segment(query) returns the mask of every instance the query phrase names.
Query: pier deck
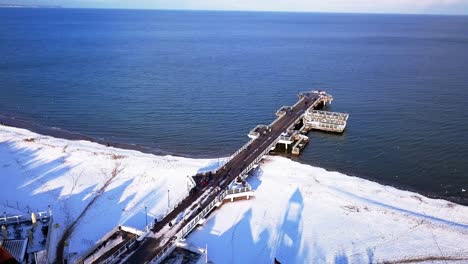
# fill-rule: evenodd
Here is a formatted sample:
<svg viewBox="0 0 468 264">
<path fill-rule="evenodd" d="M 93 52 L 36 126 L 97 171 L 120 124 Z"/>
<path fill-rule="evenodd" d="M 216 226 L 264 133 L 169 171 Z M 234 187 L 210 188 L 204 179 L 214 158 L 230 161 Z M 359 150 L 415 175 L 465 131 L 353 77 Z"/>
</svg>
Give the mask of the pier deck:
<svg viewBox="0 0 468 264">
<path fill-rule="evenodd" d="M 201 210 L 208 208 L 209 210 L 204 216 L 212 210 L 210 206 L 222 194 L 224 194 L 230 183 L 234 181 L 237 177 L 244 177 L 254 165 L 278 143 L 283 133 L 288 131 L 292 127 L 303 117 L 306 111 L 314 109 L 320 105 L 331 101 L 331 96 L 320 92 L 310 92 L 300 94 L 298 102 L 293 106 L 285 108 L 278 115 L 277 119 L 268 126 L 258 126 L 251 141 L 238 150 L 222 167 L 206 176 L 202 185 L 197 182 L 197 186 L 190 191 L 190 195 L 183 200 L 166 216 L 153 226 L 153 232 L 149 232 L 145 239 L 123 259 L 111 261 L 130 263 L 158 263 L 162 258 L 162 253 L 169 251 L 168 247 L 176 243 L 175 241 L 184 237 L 189 233 L 192 227 L 185 232 L 186 225 L 192 222 L 200 215 Z M 181 218 L 182 214 L 182 220 L 178 221 L 173 219 Z"/>
</svg>

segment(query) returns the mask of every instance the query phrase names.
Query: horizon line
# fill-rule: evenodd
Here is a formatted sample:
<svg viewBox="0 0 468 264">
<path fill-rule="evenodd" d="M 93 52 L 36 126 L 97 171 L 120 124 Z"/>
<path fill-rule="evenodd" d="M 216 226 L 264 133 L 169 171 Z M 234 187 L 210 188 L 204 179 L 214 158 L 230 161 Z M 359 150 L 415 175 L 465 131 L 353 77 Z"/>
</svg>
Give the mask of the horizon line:
<svg viewBox="0 0 468 264">
<path fill-rule="evenodd" d="M 246 10 L 238 9 L 240 10 L 212 9 L 192 9 L 176 8 L 172 9 L 158 8 L 140 8 L 118 7 L 70 7 L 58 5 L 20 5 L 16 4 L 0 3 L 0 8 L 35 9 L 88 9 L 111 10 L 124 10 L 147 11 L 167 11 L 196 12 L 235 12 L 258 13 L 286 13 L 309 14 L 338 14 L 361 15 L 409 15 L 432 16 L 468 16 L 468 14 L 446 13 L 407 13 L 385 12 L 355 12 L 333 11 L 302 11 L 286 10 L 282 11 L 278 10 Z"/>
</svg>

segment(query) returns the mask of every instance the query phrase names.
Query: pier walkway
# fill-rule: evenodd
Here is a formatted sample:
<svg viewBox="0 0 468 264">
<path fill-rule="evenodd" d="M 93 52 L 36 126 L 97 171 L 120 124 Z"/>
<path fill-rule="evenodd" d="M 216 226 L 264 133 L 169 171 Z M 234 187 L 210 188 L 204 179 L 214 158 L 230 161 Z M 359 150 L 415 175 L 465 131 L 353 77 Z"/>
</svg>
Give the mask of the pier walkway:
<svg viewBox="0 0 468 264">
<path fill-rule="evenodd" d="M 249 135 L 251 140 L 230 157 L 228 161 L 220 168 L 206 174 L 194 176 L 195 187 L 191 190 L 189 195 L 184 199 L 169 213 L 162 219 L 148 227 L 148 232 L 142 237 L 140 242 L 128 249 L 128 252 L 113 259 L 109 259 L 100 263 L 159 263 L 175 248 L 176 242 L 189 234 L 199 223 L 203 223 L 205 217 L 216 207 L 221 205 L 224 199 L 229 193 L 228 186 L 239 177 L 244 179 L 249 171 L 281 140 L 288 131 L 302 121 L 307 111 L 315 109 L 329 102 L 334 98 L 323 92 L 314 91 L 300 94 L 298 102 L 290 107 L 283 107 L 277 112 L 278 118 L 268 126 L 257 126 Z"/>
</svg>

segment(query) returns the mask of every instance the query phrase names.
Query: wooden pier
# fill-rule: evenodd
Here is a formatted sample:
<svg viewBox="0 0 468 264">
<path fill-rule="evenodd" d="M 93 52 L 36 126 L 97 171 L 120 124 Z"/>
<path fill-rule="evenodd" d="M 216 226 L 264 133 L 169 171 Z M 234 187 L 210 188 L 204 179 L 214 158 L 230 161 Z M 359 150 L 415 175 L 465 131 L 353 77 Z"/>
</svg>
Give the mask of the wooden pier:
<svg viewBox="0 0 468 264">
<path fill-rule="evenodd" d="M 188 196 L 182 200 L 163 218 L 151 224 L 146 228 L 147 232 L 138 238 L 138 242 L 129 246 L 126 253 L 103 261 L 98 263 L 159 263 L 174 250 L 179 240 L 184 238 L 198 225 L 204 223 L 205 219 L 210 212 L 221 205 L 225 200 L 232 201 L 241 197 L 249 198 L 253 196 L 253 190 L 247 185 L 237 188 L 231 188 L 235 182 L 242 182 L 266 155 L 279 144 L 284 144 L 286 148 L 290 148 L 293 154 L 298 154 L 310 139 L 303 134 L 312 129 L 317 129 L 336 132 L 343 132 L 348 116 L 340 113 L 327 114 L 324 110 L 316 113 L 316 109 L 320 108 L 334 100 L 332 96 L 322 91 L 312 91 L 299 94 L 299 101 L 294 106 L 283 106 L 276 113 L 277 117 L 270 125 L 258 125 L 248 133 L 250 140 L 232 155 L 223 166 L 213 171 L 196 175 L 191 178 L 192 188 Z"/>
</svg>

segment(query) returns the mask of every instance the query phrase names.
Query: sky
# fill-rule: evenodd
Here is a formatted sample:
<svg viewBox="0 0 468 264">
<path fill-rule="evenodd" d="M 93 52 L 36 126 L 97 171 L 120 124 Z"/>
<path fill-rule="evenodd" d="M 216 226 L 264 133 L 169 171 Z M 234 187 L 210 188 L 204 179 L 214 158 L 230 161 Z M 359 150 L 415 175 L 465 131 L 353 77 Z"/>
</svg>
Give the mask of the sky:
<svg viewBox="0 0 468 264">
<path fill-rule="evenodd" d="M 468 0 L 0 0 L 0 3 L 18 4 L 51 5 L 59 5 L 63 7 L 94 8 L 120 8 L 143 9 L 176 9 L 199 10 L 232 10 L 255 11 L 281 11 L 304 12 L 334 12 L 357 13 L 406 13 L 429 14 L 468 14 Z"/>
</svg>

